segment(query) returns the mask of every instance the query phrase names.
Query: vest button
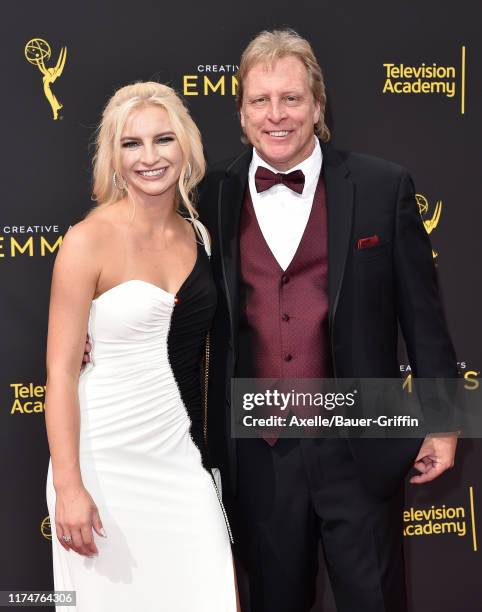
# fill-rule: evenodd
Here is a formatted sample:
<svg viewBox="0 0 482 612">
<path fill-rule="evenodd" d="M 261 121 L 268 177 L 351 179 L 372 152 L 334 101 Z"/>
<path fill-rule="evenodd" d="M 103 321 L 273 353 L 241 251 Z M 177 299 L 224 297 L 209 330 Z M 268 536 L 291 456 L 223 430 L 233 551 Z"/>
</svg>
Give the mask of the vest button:
<svg viewBox="0 0 482 612">
<path fill-rule="evenodd" d="M 285 322 L 289 321 L 290 318 L 288 314 L 284 313 L 283 312 L 281 319 L 282 317 L 282 321 L 286 321 Z"/>
<path fill-rule="evenodd" d="M 291 354 L 287 354 L 286 356 L 285 354 L 284 361 L 288 362 L 292 360 L 292 356 Z"/>
<path fill-rule="evenodd" d="M 285 274 L 283 274 L 281 278 L 282 285 L 283 284 L 285 284 L 289 282 L 289 276 Z"/>
</svg>

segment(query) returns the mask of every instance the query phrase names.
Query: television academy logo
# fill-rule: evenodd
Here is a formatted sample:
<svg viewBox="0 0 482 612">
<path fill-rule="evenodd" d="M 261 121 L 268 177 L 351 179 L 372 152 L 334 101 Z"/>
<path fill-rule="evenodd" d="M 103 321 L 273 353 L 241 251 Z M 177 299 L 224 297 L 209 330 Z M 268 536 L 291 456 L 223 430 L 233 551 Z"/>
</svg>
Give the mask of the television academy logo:
<svg viewBox="0 0 482 612">
<path fill-rule="evenodd" d="M 44 63 L 51 58 L 52 53 L 51 48 L 48 42 L 41 38 L 33 38 L 26 43 L 24 50 L 24 54 L 27 61 L 38 68 L 42 75 L 43 89 L 45 96 L 50 104 L 52 111 L 54 120 L 59 119 L 59 110 L 63 109 L 63 104 L 59 101 L 52 91 L 51 86 L 62 74 L 66 62 L 67 54 L 67 47 L 62 47 L 55 67 L 49 67 Z"/>
<path fill-rule="evenodd" d="M 460 113 L 465 115 L 466 81 L 466 48 L 464 44 L 461 48 L 460 64 L 442 65 L 435 62 L 430 63 L 424 62 L 418 65 L 407 65 L 405 63 L 383 62 L 384 79 L 381 94 L 407 95 L 440 95 L 453 100 L 458 92 L 460 99 Z"/>
<path fill-rule="evenodd" d="M 468 486 L 468 498 L 466 502 L 456 506 L 449 506 L 445 504 L 439 505 L 432 504 L 430 507 L 419 508 L 413 507 L 406 508 L 403 513 L 403 536 L 408 537 L 446 535 L 454 535 L 458 537 L 471 537 L 471 545 L 474 552 L 478 552 L 474 496 L 474 486 Z"/>
<path fill-rule="evenodd" d="M 9 384 L 12 395 L 12 403 L 10 407 L 10 414 L 43 414 L 45 408 L 44 404 L 45 400 L 45 396 L 46 386 L 35 384 L 31 382 L 26 383 L 22 382 L 17 382 Z"/>
<path fill-rule="evenodd" d="M 224 95 L 236 96 L 238 82 L 236 76 L 239 66 L 234 64 L 198 64 L 196 68 L 192 73 L 183 75 L 183 83 L 182 90 L 184 96 L 196 96 Z"/>
</svg>

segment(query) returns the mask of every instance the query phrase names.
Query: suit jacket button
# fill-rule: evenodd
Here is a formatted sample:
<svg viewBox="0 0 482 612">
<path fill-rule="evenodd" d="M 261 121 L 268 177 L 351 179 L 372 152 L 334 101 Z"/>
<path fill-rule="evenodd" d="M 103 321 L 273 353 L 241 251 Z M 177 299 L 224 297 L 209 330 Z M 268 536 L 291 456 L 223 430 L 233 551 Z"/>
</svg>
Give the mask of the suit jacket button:
<svg viewBox="0 0 482 612">
<path fill-rule="evenodd" d="M 290 318 L 288 314 L 284 313 L 283 312 L 281 319 L 282 317 L 282 321 L 286 321 L 285 322 L 289 321 Z"/>
<path fill-rule="evenodd" d="M 288 275 L 284 274 L 283 274 L 281 278 L 282 285 L 288 283 L 290 279 Z"/>
<path fill-rule="evenodd" d="M 292 355 L 290 354 L 286 354 L 284 358 L 285 361 L 288 362 L 292 360 Z"/>
</svg>

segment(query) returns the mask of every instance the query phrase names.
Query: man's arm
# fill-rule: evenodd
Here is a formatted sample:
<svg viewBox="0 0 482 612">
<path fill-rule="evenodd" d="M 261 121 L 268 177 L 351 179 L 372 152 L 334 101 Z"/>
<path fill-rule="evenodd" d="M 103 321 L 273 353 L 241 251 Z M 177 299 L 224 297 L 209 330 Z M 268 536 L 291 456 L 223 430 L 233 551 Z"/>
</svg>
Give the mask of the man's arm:
<svg viewBox="0 0 482 612">
<path fill-rule="evenodd" d="M 407 348 L 409 360 L 414 376 L 421 378 L 454 378 L 458 376 L 456 355 L 449 334 L 440 298 L 436 273 L 430 241 L 422 222 L 415 196 L 415 191 L 412 180 L 406 172 L 401 177 L 398 192 L 395 233 L 394 253 L 398 316 Z M 458 434 L 451 432 L 442 434 L 435 432 L 426 436 L 413 465 L 421 473 L 411 478 L 410 483 L 419 484 L 435 479 L 447 469 L 453 467 Z"/>
</svg>

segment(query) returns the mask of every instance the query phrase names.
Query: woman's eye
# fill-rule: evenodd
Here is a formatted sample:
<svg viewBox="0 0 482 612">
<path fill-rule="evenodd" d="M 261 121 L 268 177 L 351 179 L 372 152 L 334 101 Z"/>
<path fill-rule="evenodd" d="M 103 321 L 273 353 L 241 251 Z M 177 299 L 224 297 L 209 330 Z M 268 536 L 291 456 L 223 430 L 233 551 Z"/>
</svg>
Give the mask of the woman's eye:
<svg viewBox="0 0 482 612">
<path fill-rule="evenodd" d="M 135 141 L 126 141 L 128 142 L 124 142 L 122 145 L 123 148 L 133 148 L 139 144 Z"/>
<path fill-rule="evenodd" d="M 170 136 L 162 136 L 164 137 L 159 137 L 156 142 L 160 144 L 167 144 L 173 141 L 174 141 L 174 137 Z"/>
</svg>

